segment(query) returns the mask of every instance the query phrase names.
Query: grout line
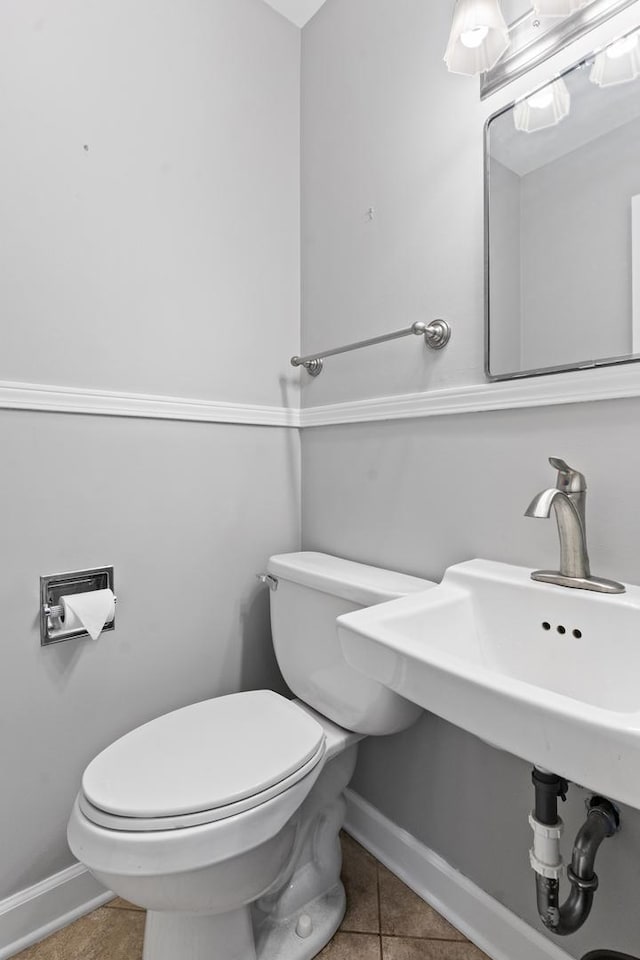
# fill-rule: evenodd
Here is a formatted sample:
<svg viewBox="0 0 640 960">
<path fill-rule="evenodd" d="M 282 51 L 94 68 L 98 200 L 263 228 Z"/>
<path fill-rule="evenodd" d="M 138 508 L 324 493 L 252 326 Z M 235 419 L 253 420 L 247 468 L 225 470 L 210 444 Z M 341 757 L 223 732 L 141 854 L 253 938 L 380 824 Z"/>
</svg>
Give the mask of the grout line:
<svg viewBox="0 0 640 960">
<path fill-rule="evenodd" d="M 379 932 L 380 938 L 384 937 L 434 943 L 459 943 L 468 944 L 471 942 L 460 931 L 456 931 L 461 935 L 457 937 L 425 936 L 419 936 L 400 933 L 388 933 L 382 930 L 382 918 L 380 884 L 380 862 L 375 858 L 376 865 L 376 880 L 378 907 Z M 406 884 L 395 874 L 394 875 L 406 888 Z M 382 949 L 382 938 L 381 940 L 381 953 L 380 960 L 383 960 Z"/>
<path fill-rule="evenodd" d="M 380 867 L 379 861 L 376 860 L 376 887 L 377 905 L 378 927 L 379 953 L 379 960 L 384 960 L 383 955 L 382 928 L 381 902 L 380 889 L 379 867 Z"/>
<path fill-rule="evenodd" d="M 423 937 L 414 935 L 398 933 L 386 933 L 380 935 L 392 939 L 399 939 L 421 941 L 431 943 L 454 943 L 467 944 L 471 942 L 466 938 L 462 939 L 458 938 L 432 937 Z"/>
<path fill-rule="evenodd" d="M 468 939 L 435 937 L 422 937 L 414 935 L 398 933 L 384 933 L 380 934 L 373 931 L 350 930 L 348 929 L 340 928 L 335 932 L 340 933 L 346 933 L 350 935 L 369 937 L 373 936 L 380 937 L 385 937 L 391 939 L 404 939 L 422 941 L 433 943 L 469 943 Z M 131 911 L 134 912 L 143 912 L 141 911 Z"/>
<path fill-rule="evenodd" d="M 373 930 L 361 930 L 353 929 L 346 927 L 340 926 L 336 932 L 352 934 L 356 935 L 369 936 L 380 936 L 379 931 Z"/>
</svg>

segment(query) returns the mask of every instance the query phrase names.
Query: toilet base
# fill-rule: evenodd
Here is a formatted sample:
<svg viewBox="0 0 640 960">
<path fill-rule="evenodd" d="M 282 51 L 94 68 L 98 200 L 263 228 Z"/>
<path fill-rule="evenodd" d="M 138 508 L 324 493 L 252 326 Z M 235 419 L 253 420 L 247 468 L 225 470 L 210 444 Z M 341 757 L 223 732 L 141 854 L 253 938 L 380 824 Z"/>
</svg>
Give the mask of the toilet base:
<svg viewBox="0 0 640 960">
<path fill-rule="evenodd" d="M 328 761 L 314 787 L 296 815 L 296 835 L 289 858 L 269 888 L 258 900 L 237 909 L 215 914 L 148 910 L 145 934 L 143 960 L 310 960 L 318 954 L 338 929 L 346 910 L 346 895 L 340 879 L 341 855 L 339 832 L 344 821 L 346 807 L 343 792 L 353 773 L 357 750 L 356 745 L 352 745 Z"/>
<path fill-rule="evenodd" d="M 234 911 L 216 915 L 201 915 L 167 912 L 148 911 L 146 919 L 143 954 L 143 960 L 257 960 L 249 909 L 245 907 Z"/>
<path fill-rule="evenodd" d="M 259 941 L 257 952 L 257 960 L 312 960 L 324 947 L 339 927 L 346 911 L 346 896 L 342 883 L 338 882 L 331 890 L 305 906 L 302 912 L 271 927 L 267 935 Z"/>
<path fill-rule="evenodd" d="M 331 890 L 305 906 L 302 912 L 271 926 L 256 948 L 249 907 L 218 915 L 181 914 L 153 911 L 147 913 L 144 942 L 143 960 L 310 960 L 317 955 L 331 938 L 340 925 L 346 909 L 346 897 L 342 883 L 338 882 Z"/>
</svg>

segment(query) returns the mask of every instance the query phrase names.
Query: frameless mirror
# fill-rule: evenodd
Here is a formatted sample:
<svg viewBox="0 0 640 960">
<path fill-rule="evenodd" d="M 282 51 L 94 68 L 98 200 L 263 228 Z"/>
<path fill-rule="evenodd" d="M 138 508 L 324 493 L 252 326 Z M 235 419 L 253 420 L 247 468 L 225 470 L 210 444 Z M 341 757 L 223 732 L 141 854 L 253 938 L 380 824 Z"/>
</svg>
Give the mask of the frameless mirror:
<svg viewBox="0 0 640 960">
<path fill-rule="evenodd" d="M 489 119 L 486 130 L 487 372 L 490 379 L 503 379 L 640 359 L 640 50 L 640 31 L 634 31 L 568 70 L 543 87 Z"/>
</svg>

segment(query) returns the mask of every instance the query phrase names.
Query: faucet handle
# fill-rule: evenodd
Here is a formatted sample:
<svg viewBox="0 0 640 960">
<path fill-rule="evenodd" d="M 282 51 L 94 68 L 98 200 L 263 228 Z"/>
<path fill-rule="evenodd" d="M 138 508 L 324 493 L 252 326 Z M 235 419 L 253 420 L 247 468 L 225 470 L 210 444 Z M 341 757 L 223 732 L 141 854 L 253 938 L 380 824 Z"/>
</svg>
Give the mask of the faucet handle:
<svg viewBox="0 0 640 960">
<path fill-rule="evenodd" d="M 584 475 L 570 467 L 562 458 L 550 457 L 549 462 L 552 467 L 558 471 L 558 475 L 556 483 L 556 488 L 566 493 L 574 493 L 585 492 L 587 488 L 586 479 Z"/>
</svg>

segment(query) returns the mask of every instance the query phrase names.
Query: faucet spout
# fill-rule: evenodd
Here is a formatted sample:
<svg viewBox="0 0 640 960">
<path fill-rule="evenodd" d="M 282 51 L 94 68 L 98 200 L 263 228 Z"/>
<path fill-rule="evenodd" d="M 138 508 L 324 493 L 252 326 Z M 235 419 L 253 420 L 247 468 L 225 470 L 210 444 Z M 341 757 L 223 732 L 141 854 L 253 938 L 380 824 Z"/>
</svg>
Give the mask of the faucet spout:
<svg viewBox="0 0 640 960">
<path fill-rule="evenodd" d="M 553 508 L 557 521 L 560 543 L 560 575 L 567 578 L 585 580 L 590 579 L 590 568 L 584 524 L 578 508 L 567 494 L 556 488 L 549 488 L 538 494 L 532 501 L 525 513 L 526 516 L 536 518 L 549 518 Z"/>
</svg>

